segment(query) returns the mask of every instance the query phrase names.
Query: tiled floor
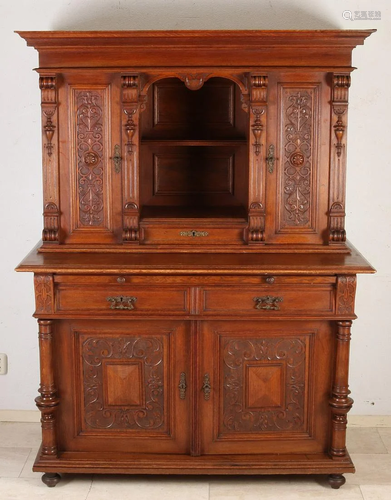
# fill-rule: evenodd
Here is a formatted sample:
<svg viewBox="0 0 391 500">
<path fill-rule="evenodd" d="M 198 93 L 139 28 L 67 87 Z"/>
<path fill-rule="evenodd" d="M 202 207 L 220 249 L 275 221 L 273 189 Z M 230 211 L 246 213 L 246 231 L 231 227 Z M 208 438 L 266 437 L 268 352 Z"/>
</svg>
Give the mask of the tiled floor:
<svg viewBox="0 0 391 500">
<path fill-rule="evenodd" d="M 55 488 L 49 489 L 40 481 L 41 473 L 33 473 L 31 469 L 40 441 L 40 425 L 31 423 L 0 423 L 0 500 L 36 500 L 40 499 L 63 500 L 127 500 L 131 498 L 139 500 L 260 500 L 279 499 L 288 500 L 340 498 L 346 500 L 391 500 L 391 428 L 353 428 L 348 430 L 348 446 L 357 470 L 356 475 L 347 474 L 347 483 L 339 490 L 332 490 L 324 477 L 260 477 L 256 478 L 242 477 L 219 477 L 207 478 L 181 477 L 177 478 L 161 477 L 152 477 L 148 478 L 125 476 L 65 476 Z"/>
</svg>

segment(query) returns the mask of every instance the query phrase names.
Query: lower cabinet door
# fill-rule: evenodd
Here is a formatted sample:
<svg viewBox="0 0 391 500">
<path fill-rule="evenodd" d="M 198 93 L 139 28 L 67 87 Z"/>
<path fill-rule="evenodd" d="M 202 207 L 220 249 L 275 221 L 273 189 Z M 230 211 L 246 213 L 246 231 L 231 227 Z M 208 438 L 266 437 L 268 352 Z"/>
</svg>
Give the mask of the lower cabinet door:
<svg viewBox="0 0 391 500">
<path fill-rule="evenodd" d="M 187 357 L 189 353 L 186 322 L 175 321 L 131 321 L 63 320 L 56 323 L 54 339 L 55 378 L 60 400 L 57 416 L 58 442 L 60 451 L 80 451 L 150 453 L 189 453 L 189 396 L 187 392 L 189 361 Z"/>
<path fill-rule="evenodd" d="M 199 374 L 200 398 L 201 454 L 232 454 L 319 453 L 326 452 L 329 444 L 330 422 L 329 401 L 333 369 L 335 337 L 332 322 L 277 321 L 267 322 L 243 321 L 207 321 L 201 323 L 200 370 Z"/>
</svg>

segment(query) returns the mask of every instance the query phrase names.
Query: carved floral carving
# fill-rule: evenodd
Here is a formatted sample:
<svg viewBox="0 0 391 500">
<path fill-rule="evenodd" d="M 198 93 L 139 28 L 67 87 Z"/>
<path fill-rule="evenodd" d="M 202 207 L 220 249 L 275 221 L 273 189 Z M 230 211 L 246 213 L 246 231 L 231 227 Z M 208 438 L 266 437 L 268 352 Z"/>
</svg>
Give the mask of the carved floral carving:
<svg viewBox="0 0 391 500">
<path fill-rule="evenodd" d="M 313 99 L 311 93 L 305 90 L 285 90 L 284 101 L 285 111 L 283 119 L 283 127 L 285 140 L 284 149 L 285 153 L 283 183 L 285 216 L 283 217 L 285 226 L 307 226 L 310 222 L 312 167 L 312 150 L 313 128 L 312 118 L 313 112 Z"/>
<path fill-rule="evenodd" d="M 99 226 L 103 224 L 104 220 L 104 215 L 103 210 L 104 206 L 103 189 L 104 158 L 103 115 L 102 107 L 103 101 L 102 93 L 98 91 L 83 91 L 76 92 L 77 112 L 77 152 L 78 172 L 77 179 L 79 207 L 79 217 L 80 223 L 84 226 Z"/>
<path fill-rule="evenodd" d="M 260 431 L 269 432 L 281 430 L 303 430 L 305 419 L 305 385 L 306 345 L 304 339 L 262 338 L 264 339 L 227 339 L 224 346 L 223 363 L 224 391 L 223 402 L 223 425 L 228 431 L 245 432 Z M 247 408 L 245 404 L 245 369 L 248 364 L 255 364 L 252 362 L 265 362 L 265 366 L 272 361 L 278 361 L 285 365 L 286 374 L 285 379 L 285 397 L 282 405 L 275 408 L 266 407 L 258 409 Z"/>
<path fill-rule="evenodd" d="M 164 377 L 163 346 L 161 341 L 156 338 L 106 338 L 87 338 L 82 345 L 82 352 L 85 420 L 88 427 L 98 429 L 156 429 L 164 425 Z M 119 408 L 106 406 L 104 400 L 104 388 L 103 369 L 105 360 L 134 360 L 141 361 L 143 365 L 143 389 L 145 403 L 135 408 L 123 406 Z"/>
</svg>

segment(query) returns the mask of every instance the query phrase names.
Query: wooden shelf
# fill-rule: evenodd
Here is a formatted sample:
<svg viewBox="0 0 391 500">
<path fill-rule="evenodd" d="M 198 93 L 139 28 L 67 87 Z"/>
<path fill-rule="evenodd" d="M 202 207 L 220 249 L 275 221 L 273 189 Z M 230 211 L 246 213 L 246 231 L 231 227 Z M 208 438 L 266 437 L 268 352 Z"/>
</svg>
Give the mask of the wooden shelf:
<svg viewBox="0 0 391 500">
<path fill-rule="evenodd" d="M 162 219 L 202 219 L 200 220 L 232 219 L 247 220 L 247 214 L 245 208 L 240 206 L 228 206 L 224 207 L 218 206 L 214 207 L 206 206 L 205 207 L 199 206 L 193 207 L 195 206 L 143 206 L 141 214 L 141 220 Z"/>
</svg>

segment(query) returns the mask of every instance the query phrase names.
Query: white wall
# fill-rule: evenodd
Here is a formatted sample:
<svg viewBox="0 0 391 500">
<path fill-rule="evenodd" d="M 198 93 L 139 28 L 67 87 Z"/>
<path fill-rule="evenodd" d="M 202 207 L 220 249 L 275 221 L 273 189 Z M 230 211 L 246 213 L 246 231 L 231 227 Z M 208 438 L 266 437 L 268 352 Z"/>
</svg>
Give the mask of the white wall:
<svg viewBox="0 0 391 500">
<path fill-rule="evenodd" d="M 37 74 L 31 70 L 37 66 L 37 53 L 15 34 L 13 30 L 184 29 L 358 29 L 377 28 L 378 32 L 370 37 L 364 45 L 354 50 L 354 65 L 359 68 L 352 76 L 349 119 L 348 192 L 348 211 L 347 226 L 348 236 L 378 270 L 377 275 L 360 277 L 357 301 L 358 320 L 353 328 L 351 387 L 355 403 L 353 414 L 391 415 L 391 335 L 389 318 L 391 309 L 390 201 L 391 169 L 388 147 L 391 141 L 389 129 L 391 94 L 386 88 L 390 85 L 391 13 L 388 0 L 365 1 L 333 0 L 322 2 L 266 0 L 32 0 L 0 0 L 1 93 L 0 98 L 1 183 L 0 187 L 1 247 L 0 351 L 9 355 L 9 374 L 0 378 L 0 409 L 33 409 L 38 385 L 38 359 L 36 325 L 31 316 L 33 310 L 32 275 L 16 273 L 12 270 L 40 238 L 42 205 L 41 192 L 40 99 Z M 382 21 L 346 21 L 341 17 L 344 9 L 381 11 Z"/>
</svg>

